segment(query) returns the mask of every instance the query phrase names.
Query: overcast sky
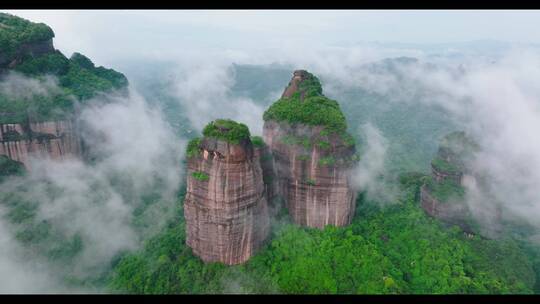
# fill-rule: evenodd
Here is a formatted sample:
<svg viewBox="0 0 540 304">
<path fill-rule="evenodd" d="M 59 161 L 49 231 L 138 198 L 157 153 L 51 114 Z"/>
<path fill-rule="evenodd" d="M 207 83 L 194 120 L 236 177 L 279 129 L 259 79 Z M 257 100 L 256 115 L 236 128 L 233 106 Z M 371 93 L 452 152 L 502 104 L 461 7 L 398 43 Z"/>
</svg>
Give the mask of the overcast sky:
<svg viewBox="0 0 540 304">
<path fill-rule="evenodd" d="M 419 10 L 384 11 L 370 10 L 314 10 L 310 11 L 258 10 L 218 10 L 210 11 L 198 10 L 174 11 L 152 10 L 112 10 L 108 11 L 92 10 L 85 11 L 67 10 L 12 10 L 5 11 L 36 22 L 44 22 L 51 26 L 56 33 L 55 46 L 68 56 L 75 51 L 85 54 L 100 64 L 110 64 L 113 59 L 143 56 L 159 57 L 179 51 L 192 51 L 208 49 L 249 51 L 258 48 L 280 48 L 285 45 L 305 48 L 321 46 L 346 45 L 369 41 L 431 44 L 460 42 L 476 40 L 498 40 L 511 42 L 540 43 L 540 11 L 500 10 L 487 11 L 475 10 L 468 11 L 456 10 L 445 11 Z"/>
</svg>

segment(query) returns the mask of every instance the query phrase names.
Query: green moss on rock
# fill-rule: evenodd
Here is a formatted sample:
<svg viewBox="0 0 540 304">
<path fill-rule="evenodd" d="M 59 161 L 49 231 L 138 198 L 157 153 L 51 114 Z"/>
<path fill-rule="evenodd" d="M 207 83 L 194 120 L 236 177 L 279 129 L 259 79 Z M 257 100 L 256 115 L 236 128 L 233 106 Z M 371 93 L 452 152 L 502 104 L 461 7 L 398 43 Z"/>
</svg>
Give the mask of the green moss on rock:
<svg viewBox="0 0 540 304">
<path fill-rule="evenodd" d="M 250 139 L 250 133 L 248 128 L 245 124 L 239 123 L 229 119 L 218 119 L 211 122 L 204 128 L 203 133 L 205 137 L 215 138 L 220 140 L 224 140 L 230 143 L 236 144 L 240 144 L 241 141 L 248 139 Z"/>
<path fill-rule="evenodd" d="M 200 148 L 201 139 L 202 138 L 198 137 L 190 140 L 187 146 L 186 153 L 187 157 L 190 158 L 195 156 L 199 154 Z"/>
<path fill-rule="evenodd" d="M 438 182 L 433 179 L 429 179 L 426 184 L 432 196 L 441 202 L 446 202 L 452 199 L 459 200 L 463 200 L 465 195 L 465 188 L 461 186 L 461 185 L 450 179 L 446 179 L 440 182 Z"/>
<path fill-rule="evenodd" d="M 192 173 L 192 177 L 196 179 L 196 180 L 203 181 L 207 181 L 209 180 L 209 176 L 205 172 L 199 171 Z"/>
<path fill-rule="evenodd" d="M 251 139 L 252 144 L 256 147 L 264 147 L 265 144 L 263 138 L 259 136 L 252 136 Z"/>
<path fill-rule="evenodd" d="M 330 166 L 334 164 L 335 164 L 336 161 L 334 157 L 330 156 L 326 156 L 328 157 L 323 157 L 319 159 L 319 165 L 324 166 Z"/>
<path fill-rule="evenodd" d="M 347 125 L 346 120 L 337 101 L 328 98 L 322 94 L 322 87 L 320 81 L 311 73 L 305 72 L 306 78 L 299 83 L 297 92 L 293 93 L 291 97 L 284 97 L 279 99 L 266 110 L 263 116 L 264 121 L 273 120 L 287 122 L 291 124 L 303 124 L 311 126 L 324 126 L 325 128 L 320 134 L 327 137 L 330 133 L 334 133 L 341 137 L 348 145 L 354 144 L 354 140 L 350 135 L 346 133 Z"/>
<path fill-rule="evenodd" d="M 34 23 L 15 16 L 0 13 L 0 60 L 4 63 L 17 59 L 15 67 L 7 69 L 24 74 L 22 75 L 44 82 L 48 80 L 46 76 L 52 75 L 58 80 L 56 89 L 48 90 L 47 94 L 15 98 L 10 96 L 0 94 L 0 113 L 5 114 L 0 117 L 2 123 L 21 123 L 30 118 L 35 121 L 56 120 L 63 120 L 74 112 L 74 101 L 83 102 L 101 93 L 107 93 L 127 87 L 129 81 L 122 73 L 102 67 L 96 67 L 90 59 L 78 53 L 74 53 L 70 60 L 59 51 L 52 49 L 52 45 L 44 47 L 44 51 L 37 54 L 23 51 L 28 44 L 46 42 L 54 37 L 52 30 L 46 25 Z"/>
</svg>

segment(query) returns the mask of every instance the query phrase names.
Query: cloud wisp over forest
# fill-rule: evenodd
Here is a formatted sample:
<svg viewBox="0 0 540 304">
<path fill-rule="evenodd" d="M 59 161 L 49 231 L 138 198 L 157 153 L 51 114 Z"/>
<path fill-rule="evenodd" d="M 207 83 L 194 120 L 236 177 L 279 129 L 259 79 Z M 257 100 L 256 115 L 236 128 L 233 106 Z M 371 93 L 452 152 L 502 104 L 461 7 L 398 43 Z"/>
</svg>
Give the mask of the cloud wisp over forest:
<svg viewBox="0 0 540 304">
<path fill-rule="evenodd" d="M 78 281 L 97 276 L 110 267 L 111 260 L 120 253 L 138 248 L 142 240 L 159 231 L 174 211 L 175 196 L 181 183 L 182 171 L 181 161 L 185 147 L 185 141 L 176 137 L 163 119 L 159 109 L 149 107 L 144 99 L 134 91 L 127 96 L 105 96 L 98 99 L 107 99 L 107 104 L 95 99 L 91 104 L 95 105 L 83 108 L 78 121 L 85 144 L 91 147 L 89 153 L 97 160 L 87 163 L 75 158 L 57 160 L 36 157 L 32 159 L 32 170 L 24 177 L 11 178 L 1 184 L 3 191 L 16 193 L 20 201 L 35 205 L 36 223 L 47 223 L 58 237 L 81 243 L 82 247 L 72 260 L 64 264 L 50 263 L 38 252 L 22 248 L 14 239 L 18 226 L 10 224 L 1 217 L 0 224 L 0 237 L 3 253 L 0 258 L 0 292 L 37 292 L 74 291 L 63 283 L 62 276 L 68 275 Z M 54 87 L 47 79 L 43 84 L 17 75 L 6 80 L 1 86 L 10 89 L 2 91 L 19 94 L 13 87 L 33 87 L 36 94 L 45 94 Z M 138 209 L 142 216 L 138 217 L 139 223 L 134 223 L 134 212 Z M 150 192 L 158 195 L 149 202 L 147 197 Z M 54 250 L 45 244 L 45 249 Z M 0 210 L 4 216 L 7 210 Z"/>
<path fill-rule="evenodd" d="M 84 15 L 79 24 L 74 15 L 51 23 L 64 50 L 81 52 L 96 57 L 98 63 L 113 67 L 138 65 L 143 71 L 158 62 L 166 62 L 169 68 L 155 72 L 157 77 L 168 77 L 167 95 L 173 98 L 197 134 L 210 121 L 217 118 L 230 118 L 248 125 L 252 134 L 262 135 L 263 114 L 269 102 L 232 94 L 236 79 L 231 70 L 232 64 L 266 65 L 276 63 L 296 69 L 306 69 L 322 79 L 324 94 L 342 103 L 363 100 L 340 100 L 344 90 L 358 89 L 382 96 L 390 107 L 405 103 L 419 108 L 432 107 L 441 109 L 458 128 L 464 130 L 478 142 L 480 150 L 469 165 L 483 176 L 491 195 L 487 197 L 478 191 L 474 183 L 468 184 L 467 202 L 483 224 L 489 225 L 496 220 L 496 205 L 540 229 L 540 143 L 537 134 L 540 126 L 540 52 L 533 46 L 510 46 L 484 53 L 482 48 L 469 52 L 466 47 L 441 47 L 442 51 L 416 47 L 409 38 L 408 44 L 339 43 L 328 38 L 319 43 L 306 44 L 313 36 L 294 31 L 291 35 L 300 37 L 301 44 L 288 39 L 259 46 L 254 42 L 246 42 L 258 32 L 276 38 L 278 33 L 269 30 L 264 21 L 244 36 L 241 23 L 234 23 L 231 30 L 236 31 L 236 43 L 220 48 L 220 40 L 212 41 L 223 17 L 213 21 L 198 35 L 188 35 L 191 29 L 200 29 L 200 20 L 191 17 L 185 28 L 179 28 L 170 14 L 156 25 L 149 24 L 154 18 L 145 16 L 149 28 L 139 38 L 125 32 L 125 27 L 114 28 L 104 35 L 106 26 L 87 27 L 92 15 Z M 84 244 L 74 259 L 65 265 L 46 262 L 43 257 L 21 246 L 15 238 L 18 228 L 2 219 L 8 210 L 0 209 L 0 292 L 24 292 L 81 291 L 67 286 L 60 276 L 67 275 L 81 281 L 105 272 L 113 260 L 123 252 L 136 250 L 147 237 L 157 232 L 172 215 L 184 172 L 182 162 L 187 139 L 176 135 L 162 108 L 150 103 L 132 86 L 128 96 L 109 95 L 85 102 L 78 120 L 82 135 L 96 161 L 86 163 L 76 159 L 58 160 L 33 158 L 33 169 L 28 176 L 10 179 L 1 185 L 3 191 L 12 191 L 31 204 L 39 201 L 35 210 L 37 220 L 50 224 L 60 237 Z M 362 157 L 354 175 L 358 188 L 376 200 L 393 202 L 397 190 L 382 182 L 381 177 L 387 174 L 388 136 L 369 120 L 360 125 L 349 125 L 349 131 L 358 138 Z M 58 89 L 56 80 L 50 76 L 40 81 L 13 74 L 0 83 L 0 91 L 6 95 L 22 98 L 48 94 Z M 313 31 L 331 25 L 335 18 L 328 17 L 310 27 Z M 120 15 L 108 13 L 102 16 L 111 24 Z M 282 94 L 278 88 L 267 93 L 275 100 Z M 129 22 L 141 14 L 121 13 Z M 118 36 L 129 42 L 122 46 L 111 38 Z M 339 26 L 329 26 L 323 35 L 339 30 Z M 168 27 L 167 31 L 152 35 L 159 27 Z M 375 68 L 372 63 L 387 64 L 384 68 Z M 43 20 L 53 18 L 54 14 L 43 14 Z M 134 213 L 143 214 L 135 224 Z M 521 37 L 535 43 L 536 37 Z M 385 58 L 400 58 L 391 64 Z M 137 51 L 135 45 L 143 45 L 143 51 Z M 237 290 L 233 280 L 230 288 Z M 151 200 L 148 193 L 155 194 Z"/>
</svg>

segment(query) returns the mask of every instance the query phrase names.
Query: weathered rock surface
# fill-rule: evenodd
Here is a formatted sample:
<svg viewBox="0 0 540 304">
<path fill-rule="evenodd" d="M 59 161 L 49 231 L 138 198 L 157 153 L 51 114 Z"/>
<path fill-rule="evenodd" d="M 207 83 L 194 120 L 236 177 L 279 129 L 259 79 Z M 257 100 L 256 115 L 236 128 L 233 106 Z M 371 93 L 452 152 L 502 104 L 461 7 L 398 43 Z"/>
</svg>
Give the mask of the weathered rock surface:
<svg viewBox="0 0 540 304">
<path fill-rule="evenodd" d="M 428 215 L 438 218 L 451 225 L 456 225 L 466 232 L 473 233 L 474 229 L 466 219 L 470 218 L 469 207 L 463 202 L 442 202 L 434 197 L 430 192 L 426 185 L 423 185 L 420 190 L 420 199 L 422 207 Z"/>
<path fill-rule="evenodd" d="M 273 160 L 272 152 L 268 146 L 266 145 L 260 147 L 254 147 L 255 158 L 259 159 L 262 170 L 264 189 L 265 192 L 269 210 L 269 214 L 271 217 L 277 215 L 282 207 L 279 201 L 277 183 L 273 182 L 276 180 L 276 175 L 274 171 Z"/>
<path fill-rule="evenodd" d="M 482 184 L 482 179 L 477 172 L 473 172 L 468 164 L 474 152 L 477 148 L 476 143 L 469 138 L 462 132 L 455 132 L 447 135 L 443 140 L 436 155 L 436 159 L 444 161 L 447 165 L 437 166 L 432 162 L 432 181 L 421 186 L 420 193 L 420 204 L 427 214 L 451 225 L 458 225 L 464 232 L 481 235 L 486 238 L 496 238 L 502 230 L 501 221 L 502 214 L 500 207 L 490 195 Z M 468 190 L 473 190 L 475 197 L 468 197 L 473 203 L 467 203 L 467 195 L 456 195 L 456 191 L 466 192 Z M 435 188 L 439 188 L 444 194 L 441 199 L 436 195 Z M 454 185 L 445 189 L 443 185 Z"/>
<path fill-rule="evenodd" d="M 229 265 L 242 263 L 248 260 L 262 245 L 269 233 L 269 224 L 268 209 L 262 170 L 260 162 L 261 151 L 256 152 L 248 139 L 239 144 L 232 144 L 225 141 L 211 138 L 204 138 L 200 145 L 200 153 L 188 159 L 187 177 L 187 192 L 184 204 L 184 211 L 186 222 L 187 243 L 196 255 L 206 262 L 221 262 Z M 196 178 L 194 174 L 203 173 L 207 178 Z"/>
<path fill-rule="evenodd" d="M 288 98 L 292 96 L 293 94 L 299 90 L 299 85 L 302 81 L 306 79 L 307 75 L 307 71 L 303 70 L 297 70 L 293 72 L 293 77 L 286 88 L 282 94 L 282 97 L 286 97 Z M 303 99 L 303 95 L 299 98 Z"/>
<path fill-rule="evenodd" d="M 73 157 L 77 157 L 81 155 L 81 145 L 80 140 L 76 133 L 74 125 L 70 120 L 64 121 L 57 121 L 37 122 L 25 124 L 0 124 L 0 155 L 6 155 L 11 159 L 23 163 L 27 170 L 31 170 L 30 157 L 49 157 L 53 159 L 63 159 Z"/>
<path fill-rule="evenodd" d="M 354 215 L 355 207 L 356 193 L 353 189 L 349 176 L 351 165 L 348 160 L 355 154 L 354 146 L 347 147 L 337 138 L 330 143 L 331 147 L 327 149 L 322 149 L 315 145 L 307 146 L 287 142 L 287 138 L 308 138 L 312 140 L 316 139 L 322 128 L 299 125 L 292 126 L 284 122 L 266 121 L 264 125 L 263 135 L 266 144 L 270 147 L 273 157 L 273 168 L 276 178 L 274 182 L 277 193 L 286 201 L 287 207 L 295 223 L 311 227 L 323 228 L 327 225 L 342 226 L 349 225 Z M 336 161 L 332 164 L 322 164 L 327 157 L 331 157 Z"/>
<path fill-rule="evenodd" d="M 355 148 L 354 141 L 346 142 L 343 136 L 347 135 L 345 117 L 337 118 L 342 115 L 336 102 L 328 99 L 322 93 L 322 88 L 318 79 L 313 75 L 304 70 L 297 70 L 277 103 L 283 104 L 290 102 L 308 102 L 309 98 L 318 98 L 316 102 L 324 103 L 329 107 L 333 107 L 332 117 L 337 120 L 342 119 L 341 132 L 331 131 L 323 123 L 312 123 L 326 114 L 322 108 L 308 112 L 312 117 L 307 117 L 301 113 L 291 113 L 287 115 L 277 114 L 278 119 L 274 116 L 265 117 L 263 132 L 264 141 L 271 151 L 272 157 L 272 166 L 267 166 L 265 172 L 272 176 L 274 196 L 282 198 L 285 202 L 289 212 L 295 223 L 310 227 L 323 228 L 327 225 L 342 226 L 350 224 L 355 212 L 356 191 L 352 186 L 350 173 L 355 163 Z M 295 119 L 291 120 L 292 116 L 307 119 L 309 123 L 301 123 Z M 299 108 L 286 110 L 282 107 L 282 111 L 300 111 Z M 302 111 L 311 111 L 311 109 L 303 109 Z"/>
</svg>

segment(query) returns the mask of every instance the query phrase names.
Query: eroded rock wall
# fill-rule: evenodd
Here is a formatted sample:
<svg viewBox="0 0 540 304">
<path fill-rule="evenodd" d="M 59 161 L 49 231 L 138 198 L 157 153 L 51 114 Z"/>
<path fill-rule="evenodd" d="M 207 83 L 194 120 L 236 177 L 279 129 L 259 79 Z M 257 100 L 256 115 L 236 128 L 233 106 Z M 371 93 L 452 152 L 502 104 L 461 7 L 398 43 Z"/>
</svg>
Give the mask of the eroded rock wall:
<svg viewBox="0 0 540 304">
<path fill-rule="evenodd" d="M 356 193 L 351 184 L 350 175 L 351 164 L 348 160 L 355 154 L 354 146 L 346 146 L 337 136 L 330 143 L 330 147 L 325 149 L 321 148 L 314 144 L 291 143 L 291 139 L 305 140 L 314 143 L 322 128 L 300 125 L 293 126 L 284 122 L 270 121 L 264 122 L 263 137 L 273 154 L 273 167 L 276 177 L 274 182 L 277 193 L 285 200 L 289 212 L 295 223 L 310 227 L 323 228 L 327 225 L 342 226 L 349 225 L 354 215 L 355 207 Z M 324 164 L 324 159 L 330 157 L 336 161 L 332 164 Z"/>
<path fill-rule="evenodd" d="M 469 207 L 463 202 L 442 202 L 433 196 L 431 194 L 426 185 L 421 187 L 420 194 L 420 200 L 422 208 L 431 216 L 438 218 L 449 224 L 458 226 L 466 232 L 473 233 L 474 229 L 467 220 L 470 218 Z"/>
<path fill-rule="evenodd" d="M 201 150 L 199 154 L 188 159 L 187 178 L 187 192 L 184 204 L 184 213 L 186 221 L 187 244 L 191 247 L 194 253 L 206 262 L 221 262 L 229 265 L 242 263 L 248 260 L 262 245 L 269 233 L 269 225 L 268 208 L 259 153 L 255 153 L 250 141 L 246 141 L 239 145 L 231 144 L 221 140 L 204 138 L 201 144 Z M 197 178 L 193 174 L 201 173 L 203 177 Z"/>
<path fill-rule="evenodd" d="M 277 177 L 274 168 L 273 162 L 273 158 L 271 150 L 267 145 L 260 147 L 255 147 L 254 150 L 255 157 L 259 159 L 262 171 L 264 188 L 268 205 L 270 217 L 276 216 L 279 212 L 282 207 L 281 203 L 279 200 L 277 184 L 275 181 Z"/>
<path fill-rule="evenodd" d="M 68 121 L 59 121 L 37 122 L 26 124 L 0 124 L 0 155 L 5 155 L 12 159 L 23 163 L 27 170 L 31 170 L 30 157 L 44 157 L 54 159 L 64 159 L 72 157 L 77 157 L 81 155 L 81 144 L 73 123 Z"/>
</svg>

